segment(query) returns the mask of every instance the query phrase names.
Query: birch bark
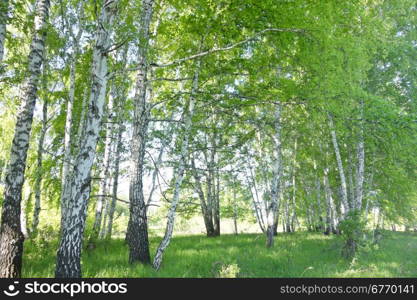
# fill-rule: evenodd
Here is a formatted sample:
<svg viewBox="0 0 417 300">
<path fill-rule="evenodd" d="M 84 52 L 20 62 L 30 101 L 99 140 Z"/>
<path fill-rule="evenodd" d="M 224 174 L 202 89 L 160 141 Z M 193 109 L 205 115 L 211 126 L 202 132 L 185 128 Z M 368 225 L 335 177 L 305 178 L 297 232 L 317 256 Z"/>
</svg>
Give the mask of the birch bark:
<svg viewBox="0 0 417 300">
<path fill-rule="evenodd" d="M 343 216 L 347 214 L 349 212 L 348 195 L 347 189 L 346 178 L 342 160 L 339 147 L 335 128 L 332 116 L 329 115 L 329 124 L 332 140 L 338 168 L 340 180 L 341 180 L 341 198 L 344 209 L 344 213 Z"/>
<path fill-rule="evenodd" d="M 171 204 L 167 217 L 167 223 L 164 236 L 156 251 L 156 253 L 153 262 L 153 269 L 159 270 L 162 262 L 163 254 L 170 242 L 174 227 L 176 208 L 178 204 L 179 200 L 181 185 L 184 177 L 185 169 L 187 165 L 189 153 L 188 149 L 189 143 L 189 137 L 192 124 L 192 119 L 194 112 L 195 100 L 195 94 L 198 90 L 198 86 L 200 67 L 200 61 L 197 61 L 196 65 L 196 69 L 193 80 L 193 84 L 191 94 L 187 104 L 186 105 L 184 111 L 184 131 L 182 137 L 181 148 L 180 152 L 181 160 L 176 175 L 173 198 Z"/>
<path fill-rule="evenodd" d="M 69 198 L 64 197 L 66 187 L 70 178 L 68 175 L 72 159 L 71 150 L 72 143 L 71 134 L 71 130 L 73 126 L 73 108 L 75 95 L 76 73 L 76 58 L 80 51 L 79 46 L 79 42 L 83 33 L 83 27 L 80 21 L 77 27 L 79 27 L 77 35 L 74 35 L 72 28 L 72 24 L 69 24 L 67 18 L 63 16 L 64 21 L 69 32 L 74 46 L 73 45 L 74 50 L 72 55 L 70 57 L 70 77 L 69 90 L 67 104 L 66 117 L 64 133 L 64 157 L 62 169 L 61 194 L 61 201 L 64 201 Z M 68 203 L 61 202 L 61 220 L 65 220 L 65 215 L 68 209 Z M 77 12 L 83 17 L 83 1 L 80 1 L 80 6 Z M 80 121 L 80 126 L 82 124 Z M 63 224 L 61 224 L 62 229 Z"/>
<path fill-rule="evenodd" d="M 365 160 L 364 137 L 364 111 L 363 113 L 364 107 L 364 102 L 365 101 L 361 100 L 360 107 L 360 114 L 361 118 L 359 132 L 359 140 L 357 146 L 357 161 L 358 165 L 357 167 L 356 182 L 356 186 L 355 197 L 356 195 L 355 204 L 355 209 L 360 211 L 362 207 L 363 195 L 364 173 L 365 164 Z"/>
<path fill-rule="evenodd" d="M 50 4 L 50 0 L 39 0 L 37 4 L 34 24 L 35 28 L 30 47 L 30 52 L 28 58 L 28 77 L 23 88 L 21 106 L 17 118 L 13 140 L 11 148 L 10 160 L 5 181 L 4 197 L 0 230 L 0 277 L 5 278 L 20 277 L 21 273 L 23 245 L 24 238 L 20 229 L 20 221 L 22 190 L 26 165 L 27 153 L 29 146 L 29 141 L 33 118 L 41 69 L 44 60 L 44 56 L 46 29 Z"/>
<path fill-rule="evenodd" d="M 326 201 L 327 206 L 326 207 L 326 234 L 331 234 L 329 233 L 335 232 L 334 213 L 334 209 L 333 200 L 331 189 L 329 184 L 328 175 L 329 169 L 326 167 L 324 170 L 323 182 L 324 186 Z"/>
<path fill-rule="evenodd" d="M 107 190 L 108 186 L 108 180 L 110 172 L 110 162 L 112 141 L 113 121 L 112 115 L 113 111 L 113 96 L 110 95 L 107 110 L 107 118 L 105 134 L 105 145 L 103 161 L 103 167 L 101 171 L 100 177 L 101 179 L 99 189 L 99 195 L 96 202 L 95 219 L 93 226 L 93 231 L 91 241 L 92 242 L 98 238 L 102 224 L 103 214 L 103 206 L 106 201 Z"/>
<path fill-rule="evenodd" d="M 129 262 L 133 263 L 138 261 L 146 264 L 150 263 L 150 259 L 148 235 L 147 210 L 143 192 L 144 159 L 145 155 L 150 108 L 146 95 L 147 87 L 148 57 L 148 53 L 150 34 L 150 25 L 152 17 L 154 0 L 143 0 L 139 31 L 140 45 L 138 52 L 138 57 L 139 71 L 137 77 L 134 101 L 135 105 L 133 127 L 133 132 L 131 144 L 132 166 L 130 173 L 129 199 L 130 203 L 130 214 L 126 236 L 126 240 L 129 246 Z"/>
<path fill-rule="evenodd" d="M 37 156 L 37 164 L 35 186 L 34 185 L 35 200 L 32 223 L 32 235 L 34 238 L 37 234 L 37 229 L 39 222 L 39 217 L 41 209 L 41 187 L 43 171 L 43 151 L 45 136 L 48 128 L 47 125 L 47 109 L 48 103 L 45 98 L 43 105 L 42 112 L 42 128 L 40 134 L 38 143 Z"/>
<path fill-rule="evenodd" d="M 275 106 L 275 128 L 274 126 L 275 132 L 273 141 L 274 143 L 274 157 L 272 178 L 271 187 L 271 198 L 269 206 L 267 212 L 267 220 L 268 224 L 267 231 L 267 239 L 266 246 L 269 247 L 273 246 L 274 226 L 274 222 L 277 218 L 279 197 L 280 192 L 281 168 L 281 104 L 278 102 Z"/>
<path fill-rule="evenodd" d="M 87 203 L 90 191 L 91 169 L 96 153 L 96 148 L 103 112 L 107 82 L 107 52 L 111 43 L 111 30 L 116 13 L 118 0 L 105 0 L 103 4 L 98 22 L 93 53 L 92 81 L 89 102 L 89 109 L 86 121 L 86 132 L 81 142 L 80 149 L 75 161 L 73 169 L 70 173 L 70 177 L 69 184 L 66 190 L 64 203 L 68 203 L 68 210 L 62 223 L 63 227 L 61 230 L 62 234 L 57 255 L 57 259 L 55 275 L 58 278 L 77 278 L 81 277 L 81 267 L 80 260 L 82 245 L 83 234 L 85 226 Z"/>
<path fill-rule="evenodd" d="M 211 211 L 209 211 L 207 205 L 204 192 L 202 187 L 200 174 L 199 174 L 197 169 L 195 165 L 195 161 L 194 157 L 192 157 L 191 162 L 192 169 L 192 173 L 194 178 L 195 188 L 195 190 L 199 196 L 202 213 L 206 229 L 206 235 L 209 237 L 214 236 L 214 228 L 213 221 L 211 215 Z"/>
</svg>

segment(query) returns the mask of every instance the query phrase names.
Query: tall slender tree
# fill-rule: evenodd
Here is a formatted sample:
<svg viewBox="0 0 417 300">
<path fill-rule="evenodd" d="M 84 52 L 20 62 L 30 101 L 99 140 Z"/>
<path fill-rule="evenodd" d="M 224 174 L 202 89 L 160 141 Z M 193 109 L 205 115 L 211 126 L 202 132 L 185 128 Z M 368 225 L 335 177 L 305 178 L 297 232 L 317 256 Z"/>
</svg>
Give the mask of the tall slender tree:
<svg viewBox="0 0 417 300">
<path fill-rule="evenodd" d="M 0 277 L 20 277 L 21 273 L 23 245 L 24 238 L 20 229 L 20 220 L 22 193 L 27 155 L 34 111 L 36 102 L 38 85 L 44 58 L 45 41 L 47 30 L 46 30 L 50 5 L 50 0 L 40 0 L 37 4 L 33 35 L 28 58 L 28 74 L 23 89 L 21 104 L 16 123 L 14 136 L 12 144 L 9 166 L 7 171 L 0 231 Z"/>
<path fill-rule="evenodd" d="M 133 132 L 131 144 L 132 167 L 131 168 L 129 193 L 130 213 L 126 237 L 129 247 L 129 262 L 133 263 L 138 261 L 142 263 L 150 263 L 147 216 L 147 212 L 143 191 L 144 159 L 146 151 L 147 133 L 149 122 L 150 106 L 147 100 L 147 90 L 148 80 L 147 76 L 149 64 L 148 59 L 150 32 L 150 28 L 153 12 L 154 0 L 142 0 L 142 8 L 139 26 L 139 47 L 137 60 L 139 69 L 136 82 L 134 102 L 135 102 L 133 125 Z"/>
<path fill-rule="evenodd" d="M 107 85 L 107 58 L 111 45 L 111 38 L 113 25 L 117 11 L 118 0 L 107 0 L 103 2 L 100 15 L 97 21 L 93 54 L 93 64 L 91 78 L 91 92 L 90 92 L 88 113 L 86 121 L 85 136 L 82 138 L 79 153 L 75 159 L 73 168 L 69 176 L 71 176 L 68 187 L 66 187 L 63 202 L 68 203 L 68 210 L 62 222 L 63 226 L 61 230 L 62 234 L 57 255 L 57 259 L 55 275 L 58 278 L 77 278 L 81 277 L 81 255 L 83 236 L 85 225 L 87 209 L 87 202 L 90 194 L 91 170 L 95 157 L 96 151 L 96 147 L 102 119 Z"/>
</svg>

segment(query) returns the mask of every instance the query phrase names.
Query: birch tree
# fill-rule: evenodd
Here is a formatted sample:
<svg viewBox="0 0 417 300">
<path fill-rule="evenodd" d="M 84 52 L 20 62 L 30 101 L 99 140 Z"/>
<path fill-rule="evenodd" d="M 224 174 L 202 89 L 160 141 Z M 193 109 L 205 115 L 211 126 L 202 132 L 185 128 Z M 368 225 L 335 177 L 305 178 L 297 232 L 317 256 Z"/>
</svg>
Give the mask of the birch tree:
<svg viewBox="0 0 417 300">
<path fill-rule="evenodd" d="M 48 103 L 47 99 L 44 99 L 42 109 L 42 126 L 38 142 L 37 159 L 37 166 L 35 184 L 34 189 L 35 197 L 35 201 L 32 222 L 32 236 L 36 236 L 39 222 L 39 217 L 41 209 L 41 188 L 43 172 L 43 157 L 45 137 L 47 132 L 48 126 Z"/>
<path fill-rule="evenodd" d="M 184 174 L 189 160 L 189 136 L 192 124 L 192 119 L 194 112 L 195 103 L 196 101 L 195 94 L 198 89 L 200 66 L 201 62 L 199 59 L 196 63 L 196 70 L 194 74 L 191 94 L 185 106 L 183 118 L 184 124 L 184 129 L 181 136 L 180 157 L 180 162 L 177 170 L 175 176 L 174 191 L 172 201 L 167 216 L 167 221 L 164 236 L 157 249 L 155 255 L 153 262 L 153 269 L 159 270 L 162 263 L 163 254 L 170 242 L 173 233 L 176 210 L 179 200 L 182 182 L 184 178 Z"/>
<path fill-rule="evenodd" d="M 129 263 L 139 262 L 147 264 L 150 260 L 146 206 L 143 191 L 144 159 L 146 151 L 147 133 L 149 122 L 150 107 L 146 95 L 148 81 L 147 74 L 149 65 L 148 58 L 148 50 L 150 35 L 150 26 L 152 18 L 154 2 L 153 0 L 143 0 L 140 20 L 139 37 L 140 42 L 137 59 L 138 63 L 138 72 L 136 81 L 134 101 L 135 105 L 133 121 L 133 133 L 131 143 L 131 147 L 132 165 L 130 173 L 129 201 L 130 203 L 130 213 L 128 226 L 126 234 L 126 240 L 129 246 Z"/>
<path fill-rule="evenodd" d="M 267 241 L 266 243 L 267 247 L 273 246 L 274 227 L 274 223 L 277 217 L 279 200 L 280 195 L 280 182 L 282 174 L 281 173 L 281 133 L 281 103 L 275 104 L 274 121 L 274 136 L 273 140 L 274 148 L 274 158 L 272 178 L 271 189 L 271 198 L 269 206 L 267 212 L 267 220 L 268 224 L 267 231 Z"/>
<path fill-rule="evenodd" d="M 20 220 L 22 193 L 27 155 L 34 111 L 36 102 L 37 92 L 44 56 L 46 32 L 50 4 L 50 0 L 38 0 L 36 8 L 36 13 L 34 25 L 34 30 L 28 58 L 28 75 L 22 91 L 21 106 L 17 116 L 13 141 L 10 153 L 10 160 L 6 176 L 3 207 L 0 229 L 0 277 L 5 278 L 20 277 L 21 275 L 23 244 L 24 238 L 20 229 Z"/>
<path fill-rule="evenodd" d="M 342 160 L 339 147 L 333 119 L 331 115 L 329 115 L 329 124 L 331 136 L 335 154 L 341 183 L 341 201 L 343 205 L 344 211 L 343 215 L 346 215 L 349 211 L 350 206 L 349 205 L 348 200 L 348 196 L 346 178 Z"/>
<path fill-rule="evenodd" d="M 89 100 L 89 106 L 86 125 L 85 135 L 81 142 L 79 153 L 74 161 L 74 165 L 68 187 L 65 191 L 63 202 L 68 204 L 68 210 L 64 217 L 61 237 L 57 257 L 55 276 L 58 278 L 77 278 L 81 277 L 81 265 L 80 263 L 83 235 L 87 210 L 87 201 L 89 197 L 91 180 L 90 175 L 93 162 L 95 158 L 97 142 L 102 118 L 106 92 L 107 82 L 107 53 L 111 45 L 111 38 L 113 23 L 116 15 L 118 0 L 105 0 L 103 4 L 97 24 L 95 36 L 95 41 L 93 53 L 93 64 L 91 78 L 91 90 Z"/>
<path fill-rule="evenodd" d="M 110 93 L 112 94 L 109 98 L 107 110 L 107 119 L 105 129 L 105 136 L 104 155 L 101 170 L 100 176 L 101 180 L 100 182 L 98 198 L 96 203 L 95 218 L 91 240 L 92 244 L 96 240 L 100 233 L 100 229 L 105 227 L 105 222 L 103 222 L 103 208 L 106 202 L 110 171 L 110 160 L 111 156 L 113 123 L 114 118 L 112 118 L 113 110 L 113 97 L 114 93 Z"/>
<path fill-rule="evenodd" d="M 73 127 L 73 109 L 75 96 L 76 82 L 76 69 L 77 57 L 80 52 L 80 47 L 79 43 L 83 33 L 83 25 L 82 20 L 84 13 L 83 1 L 80 1 L 76 10 L 78 22 L 78 31 L 76 35 L 73 31 L 73 24 L 70 24 L 64 12 L 62 16 L 72 42 L 72 54 L 70 54 L 68 60 L 70 64 L 69 89 L 67 101 L 66 116 L 64 135 L 64 154 L 62 170 L 61 191 L 61 200 L 65 201 L 66 197 L 64 197 L 69 178 L 70 178 L 69 173 L 71 162 L 73 159 L 71 150 L 72 148 L 72 138 L 71 131 Z M 61 202 L 61 220 L 65 220 L 65 215 L 68 209 L 69 203 Z M 80 127 L 82 127 L 83 122 L 80 122 Z"/>
</svg>

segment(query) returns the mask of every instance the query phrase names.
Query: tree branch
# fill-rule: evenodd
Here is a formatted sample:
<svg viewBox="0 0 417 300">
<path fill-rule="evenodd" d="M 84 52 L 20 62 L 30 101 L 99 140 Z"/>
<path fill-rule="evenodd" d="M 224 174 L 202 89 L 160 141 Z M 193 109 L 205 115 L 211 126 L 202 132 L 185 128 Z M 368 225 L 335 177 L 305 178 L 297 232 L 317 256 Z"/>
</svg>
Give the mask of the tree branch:
<svg viewBox="0 0 417 300">
<path fill-rule="evenodd" d="M 250 37 L 238 42 L 228 45 L 224 47 L 210 49 L 190 56 L 175 60 L 171 62 L 165 63 L 151 63 L 150 66 L 157 67 L 167 67 L 179 64 L 184 62 L 190 60 L 205 56 L 213 53 L 230 50 L 246 43 L 254 40 L 263 34 L 269 32 L 284 32 L 303 33 L 307 32 L 303 29 L 291 28 L 268 28 L 261 31 Z"/>
</svg>

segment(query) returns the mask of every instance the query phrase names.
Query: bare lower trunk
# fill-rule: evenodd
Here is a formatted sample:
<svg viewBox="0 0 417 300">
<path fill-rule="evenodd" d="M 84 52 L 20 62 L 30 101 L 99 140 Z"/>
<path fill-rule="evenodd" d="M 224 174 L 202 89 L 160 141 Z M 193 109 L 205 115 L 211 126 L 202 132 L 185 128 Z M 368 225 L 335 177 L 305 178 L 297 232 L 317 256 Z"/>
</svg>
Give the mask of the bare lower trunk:
<svg viewBox="0 0 417 300">
<path fill-rule="evenodd" d="M 296 183 L 296 167 L 297 147 L 297 138 L 294 143 L 293 165 L 292 168 L 292 190 L 291 205 L 292 209 L 291 220 L 291 231 L 294 232 L 295 230 L 295 226 L 297 221 L 296 206 L 296 194 L 297 190 Z"/>
<path fill-rule="evenodd" d="M 262 209 L 260 205 L 259 195 L 257 190 L 256 183 L 252 169 L 250 163 L 248 162 L 249 175 L 247 178 L 247 180 L 251 194 L 253 202 L 253 206 L 255 214 L 256 217 L 259 225 L 263 233 L 266 233 L 266 226 L 263 215 Z"/>
<path fill-rule="evenodd" d="M 324 171 L 323 181 L 326 199 L 326 228 L 325 233 L 328 234 L 335 232 L 334 213 L 333 201 L 332 194 L 329 184 L 328 177 L 328 169 L 327 167 Z"/>
<path fill-rule="evenodd" d="M 106 235 L 105 233 L 106 238 L 110 238 L 112 234 L 113 222 L 116 205 L 117 197 L 118 186 L 119 174 L 120 154 L 121 154 L 123 144 L 122 143 L 122 137 L 123 127 L 120 123 L 119 126 L 117 136 L 117 143 L 114 161 L 113 181 L 112 192 L 112 196 L 109 209 L 109 214 L 108 219 L 107 230 Z"/>
<path fill-rule="evenodd" d="M 195 185 L 195 189 L 198 195 L 199 195 L 200 203 L 201 208 L 204 222 L 205 223 L 206 233 L 208 237 L 214 236 L 214 228 L 213 221 L 211 215 L 211 211 L 208 209 L 207 204 L 205 198 L 204 192 L 202 188 L 200 176 L 195 166 L 195 162 L 193 157 L 192 159 L 192 169 Z"/>
<path fill-rule="evenodd" d="M 320 178 L 321 177 L 317 176 L 316 181 L 316 190 L 317 208 L 317 218 L 315 221 L 317 225 L 316 226 L 315 230 L 318 231 L 323 231 L 323 222 L 322 215 L 321 188 Z"/>
<path fill-rule="evenodd" d="M 215 172 L 216 180 L 213 187 L 217 188 L 216 189 L 216 191 L 213 197 L 214 202 L 213 209 L 213 218 L 214 230 L 215 236 L 220 236 L 220 180 L 219 169 L 217 168 Z"/>
<path fill-rule="evenodd" d="M 355 201 L 355 186 L 353 178 L 353 168 L 354 170 L 353 164 L 352 153 L 353 152 L 349 151 L 348 158 L 348 172 L 349 192 L 349 206 L 351 210 L 354 209 Z"/>
<path fill-rule="evenodd" d="M 26 212 L 28 204 L 29 204 L 32 197 L 32 193 L 29 185 L 27 188 L 27 196 L 23 198 L 22 205 L 21 213 L 20 215 L 21 231 L 25 239 L 27 239 L 29 236 L 28 228 L 27 223 L 27 214 Z"/>
<path fill-rule="evenodd" d="M 46 100 L 44 100 L 43 107 L 42 112 L 43 110 L 42 117 L 42 128 L 40 134 L 38 143 L 37 156 L 37 164 L 35 186 L 34 185 L 35 200 L 32 223 L 32 236 L 35 237 L 37 233 L 37 230 L 39 222 L 39 217 L 41 209 L 41 187 L 43 171 L 43 150 L 45 137 L 47 129 L 47 108 L 48 104 Z"/>
<path fill-rule="evenodd" d="M 21 273 L 23 245 L 24 238 L 20 228 L 20 216 L 21 210 L 22 188 L 24 181 L 24 176 L 31 129 L 37 94 L 37 89 L 43 62 L 43 58 L 46 30 L 44 30 L 47 23 L 50 3 L 49 0 L 40 0 L 37 4 L 35 20 L 35 30 L 30 47 L 30 51 L 28 59 L 28 78 L 23 89 L 21 106 L 17 116 L 15 131 L 10 154 L 10 161 L 6 176 L 4 194 L 0 232 L 0 277 L 20 277 Z"/>
<path fill-rule="evenodd" d="M 167 219 L 167 223 L 164 236 L 162 240 L 157 249 L 154 259 L 153 264 L 153 268 L 157 270 L 160 268 L 162 261 L 163 254 L 165 250 L 168 246 L 170 242 L 172 235 L 174 227 L 176 209 L 179 199 L 180 189 L 184 175 L 185 169 L 182 162 L 176 175 L 174 193 L 170 208 L 168 212 Z M 183 161 L 187 158 L 183 156 L 182 161 Z"/>
<path fill-rule="evenodd" d="M 83 236 L 85 225 L 87 205 L 90 191 L 91 169 L 95 158 L 97 141 L 98 139 L 103 112 L 107 82 L 107 51 L 110 47 L 111 41 L 110 35 L 114 17 L 116 13 L 117 4 L 118 0 L 106 0 L 103 4 L 98 22 L 97 31 L 95 35 L 95 44 L 93 52 L 93 58 L 91 91 L 89 101 L 89 108 L 86 125 L 86 131 L 81 143 L 79 154 L 77 156 L 73 169 L 70 173 L 71 178 L 64 197 L 68 197 L 63 202 L 68 204 L 68 209 L 63 222 L 62 234 L 57 255 L 57 259 L 55 275 L 58 278 L 81 278 L 81 261 L 80 263 Z"/>
<path fill-rule="evenodd" d="M 238 233 L 238 227 L 237 223 L 238 217 L 238 211 L 236 195 L 235 189 L 233 192 L 233 218 L 234 230 L 234 234 L 237 235 Z M 234 185 L 235 187 L 235 184 Z"/>
</svg>

